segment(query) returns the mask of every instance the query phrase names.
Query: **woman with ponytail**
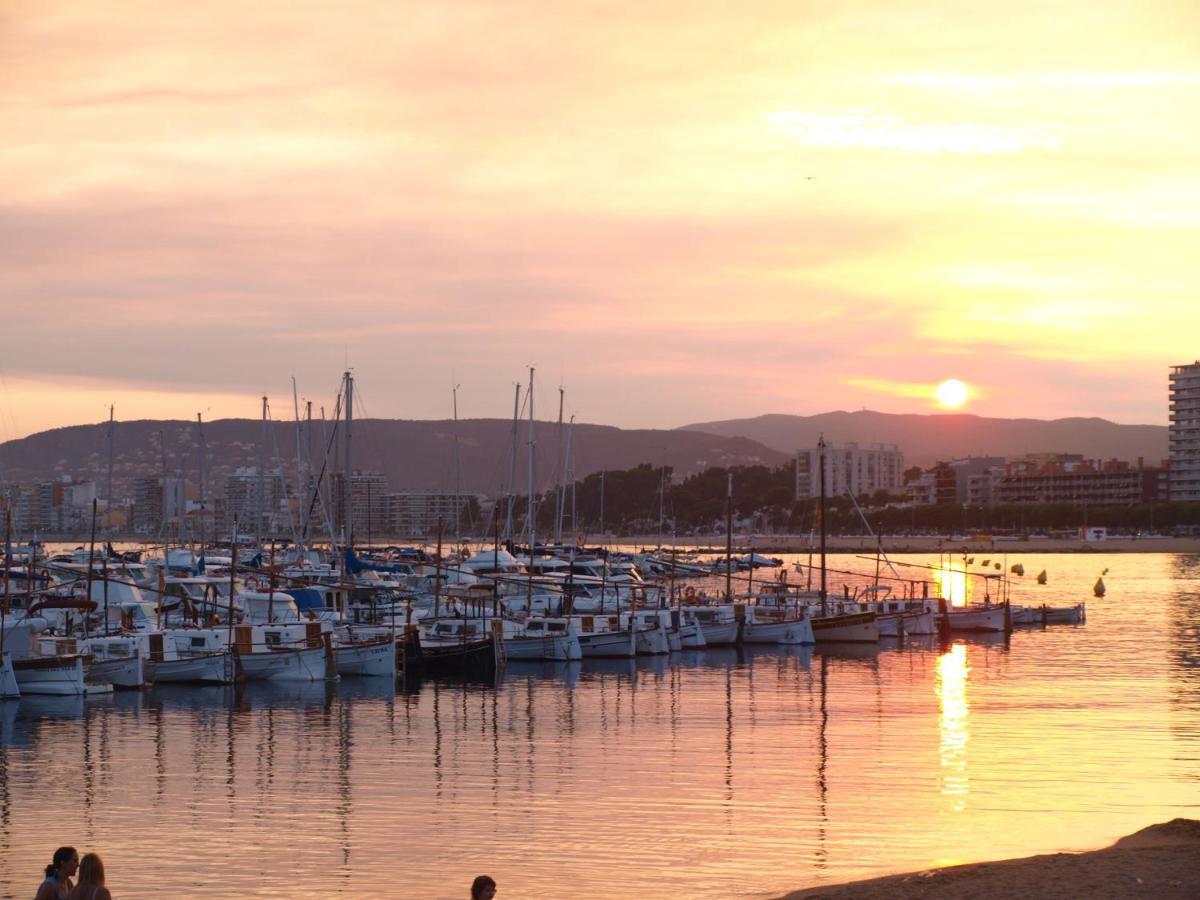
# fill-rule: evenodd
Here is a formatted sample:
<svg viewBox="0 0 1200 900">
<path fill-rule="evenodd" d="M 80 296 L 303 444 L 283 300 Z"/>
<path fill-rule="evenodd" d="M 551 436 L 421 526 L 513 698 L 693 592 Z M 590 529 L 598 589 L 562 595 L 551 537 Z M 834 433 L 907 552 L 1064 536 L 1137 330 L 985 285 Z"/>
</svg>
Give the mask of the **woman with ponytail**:
<svg viewBox="0 0 1200 900">
<path fill-rule="evenodd" d="M 72 887 L 71 878 L 79 868 L 79 857 L 74 847 L 60 847 L 55 851 L 51 863 L 46 866 L 45 878 L 36 895 L 34 900 L 66 900 Z"/>
</svg>

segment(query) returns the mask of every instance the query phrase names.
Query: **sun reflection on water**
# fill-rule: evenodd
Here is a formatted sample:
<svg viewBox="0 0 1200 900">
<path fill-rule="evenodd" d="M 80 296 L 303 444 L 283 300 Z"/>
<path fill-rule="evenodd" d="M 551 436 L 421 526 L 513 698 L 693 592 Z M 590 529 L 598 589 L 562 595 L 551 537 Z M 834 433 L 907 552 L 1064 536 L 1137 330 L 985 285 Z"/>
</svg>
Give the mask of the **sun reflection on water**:
<svg viewBox="0 0 1200 900">
<path fill-rule="evenodd" d="M 948 601 L 951 606 L 959 607 L 967 605 L 968 599 L 968 582 L 965 564 L 956 562 L 944 562 L 934 569 L 934 577 L 937 584 L 939 597 Z"/>
<path fill-rule="evenodd" d="M 936 669 L 936 691 L 939 701 L 940 761 L 942 769 L 942 794 L 955 798 L 951 808 L 960 812 L 965 807 L 965 798 L 969 791 L 969 780 L 967 774 L 967 748 L 970 738 L 967 681 L 970 670 L 968 663 L 966 646 L 958 642 L 938 658 Z"/>
</svg>

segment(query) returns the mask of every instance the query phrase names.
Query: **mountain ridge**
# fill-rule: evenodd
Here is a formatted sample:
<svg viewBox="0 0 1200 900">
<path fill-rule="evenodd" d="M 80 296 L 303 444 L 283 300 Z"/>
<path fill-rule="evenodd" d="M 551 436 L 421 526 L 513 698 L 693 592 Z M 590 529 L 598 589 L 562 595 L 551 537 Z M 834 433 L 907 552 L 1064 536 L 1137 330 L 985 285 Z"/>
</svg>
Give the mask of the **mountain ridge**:
<svg viewBox="0 0 1200 900">
<path fill-rule="evenodd" d="M 1081 453 L 1088 458 L 1118 458 L 1134 463 L 1140 456 L 1147 465 L 1158 465 L 1167 455 L 1168 426 L 1119 424 L 1099 417 L 1069 417 L 1053 419 L 985 417 L 970 413 L 906 414 L 838 410 L 809 416 L 770 414 L 749 418 L 696 423 L 680 426 L 679 430 L 750 438 L 780 452 L 794 453 L 798 449 L 815 446 L 822 432 L 830 444 L 880 442 L 898 445 L 904 453 L 906 465 L 932 466 L 936 461 L 968 456 L 1002 456 L 1010 458 L 1030 453 L 1052 452 Z"/>
</svg>

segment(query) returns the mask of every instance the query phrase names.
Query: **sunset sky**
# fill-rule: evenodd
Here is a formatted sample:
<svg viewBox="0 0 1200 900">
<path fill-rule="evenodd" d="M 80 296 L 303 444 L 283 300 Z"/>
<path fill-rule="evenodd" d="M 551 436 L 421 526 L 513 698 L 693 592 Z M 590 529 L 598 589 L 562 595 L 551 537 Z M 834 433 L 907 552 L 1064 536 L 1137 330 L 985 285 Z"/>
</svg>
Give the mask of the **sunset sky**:
<svg viewBox="0 0 1200 900">
<path fill-rule="evenodd" d="M 895 412 L 933 411 L 936 384 L 955 377 L 971 386 L 965 410 L 989 416 L 1098 415 L 1124 422 L 1166 423 L 1166 367 L 1200 358 L 1200 178 L 1200 8 L 1193 2 L 923 2 L 561 3 L 247 2 L 168 3 L 11 0 L 0 7 L 0 440 L 59 425 L 102 420 L 113 401 L 119 418 L 255 416 L 264 391 L 279 418 L 291 414 L 291 375 L 303 396 L 328 404 L 348 360 L 370 417 L 448 418 L 456 382 L 461 416 L 510 416 L 513 383 L 538 366 L 539 417 L 553 415 L 560 383 L 580 421 L 661 428 L 709 419 L 864 408 Z"/>
</svg>

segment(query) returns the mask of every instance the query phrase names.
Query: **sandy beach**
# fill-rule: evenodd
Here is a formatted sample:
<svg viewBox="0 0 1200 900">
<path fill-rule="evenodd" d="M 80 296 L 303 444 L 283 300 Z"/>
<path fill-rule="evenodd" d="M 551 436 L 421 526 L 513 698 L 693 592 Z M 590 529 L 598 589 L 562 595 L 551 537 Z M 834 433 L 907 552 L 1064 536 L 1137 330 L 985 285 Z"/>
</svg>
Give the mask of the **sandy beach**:
<svg viewBox="0 0 1200 900">
<path fill-rule="evenodd" d="M 1109 848 L 1083 853 L 1061 853 L 927 870 L 834 886 L 807 888 L 790 893 L 780 900 L 958 900 L 965 897 L 979 900 L 1051 900 L 1073 897 L 1089 897 L 1101 900 L 1138 900 L 1145 897 L 1166 900 L 1200 897 L 1200 821 L 1179 818 L 1164 824 L 1154 825 L 1122 839 Z"/>
</svg>

